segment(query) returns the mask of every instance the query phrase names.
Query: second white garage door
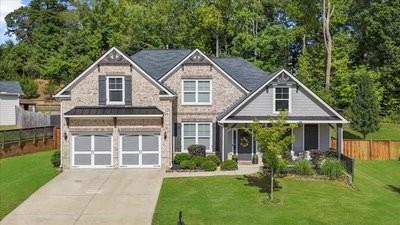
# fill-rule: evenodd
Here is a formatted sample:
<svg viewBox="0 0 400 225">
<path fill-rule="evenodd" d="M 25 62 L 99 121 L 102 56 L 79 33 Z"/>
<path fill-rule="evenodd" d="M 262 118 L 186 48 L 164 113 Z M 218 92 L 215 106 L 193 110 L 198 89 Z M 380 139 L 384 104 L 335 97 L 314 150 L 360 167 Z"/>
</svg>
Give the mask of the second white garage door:
<svg viewBox="0 0 400 225">
<path fill-rule="evenodd" d="M 161 156 L 160 153 L 160 134 L 126 134 L 120 136 L 120 167 L 140 167 L 144 168 L 149 167 L 160 167 Z"/>
</svg>

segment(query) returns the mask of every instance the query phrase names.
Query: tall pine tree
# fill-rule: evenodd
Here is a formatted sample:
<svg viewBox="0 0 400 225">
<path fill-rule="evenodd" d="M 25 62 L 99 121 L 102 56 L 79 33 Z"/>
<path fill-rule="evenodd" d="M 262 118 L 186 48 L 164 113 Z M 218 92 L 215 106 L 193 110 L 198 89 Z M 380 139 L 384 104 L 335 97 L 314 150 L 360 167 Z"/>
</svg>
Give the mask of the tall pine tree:
<svg viewBox="0 0 400 225">
<path fill-rule="evenodd" d="M 355 95 L 352 103 L 350 107 L 351 124 L 352 128 L 361 133 L 364 139 L 367 135 L 367 134 L 379 130 L 379 111 L 380 111 L 378 98 L 375 94 L 375 89 L 372 78 L 369 75 L 365 74 L 360 76 L 357 82 L 357 87 Z"/>
</svg>

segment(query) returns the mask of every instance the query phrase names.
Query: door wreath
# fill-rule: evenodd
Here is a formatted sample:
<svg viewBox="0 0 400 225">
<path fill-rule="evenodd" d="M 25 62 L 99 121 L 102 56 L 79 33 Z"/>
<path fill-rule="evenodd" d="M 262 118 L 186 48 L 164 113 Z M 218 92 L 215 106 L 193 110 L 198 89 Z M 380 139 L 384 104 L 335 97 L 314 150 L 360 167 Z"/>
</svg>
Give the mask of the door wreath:
<svg viewBox="0 0 400 225">
<path fill-rule="evenodd" d="M 245 137 L 241 137 L 240 142 L 240 146 L 243 147 L 248 147 L 249 146 L 249 142 L 248 138 L 244 136 Z"/>
</svg>

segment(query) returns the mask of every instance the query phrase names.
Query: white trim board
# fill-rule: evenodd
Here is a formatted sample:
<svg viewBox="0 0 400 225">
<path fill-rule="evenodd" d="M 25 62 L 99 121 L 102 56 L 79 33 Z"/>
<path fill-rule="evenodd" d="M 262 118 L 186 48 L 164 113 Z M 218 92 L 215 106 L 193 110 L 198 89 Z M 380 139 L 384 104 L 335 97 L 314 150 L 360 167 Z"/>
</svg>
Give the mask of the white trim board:
<svg viewBox="0 0 400 225">
<path fill-rule="evenodd" d="M 336 123 L 349 123 L 346 119 L 330 106 L 314 93 L 303 84 L 291 74 L 284 69 L 283 69 L 278 72 L 266 82 L 257 89 L 250 95 L 238 105 L 232 109 L 229 113 L 222 118 L 222 119 L 218 121 L 225 124 L 226 119 L 234 113 L 241 107 L 249 101 L 256 95 L 261 91 L 271 82 L 277 77 L 281 74 L 284 73 L 294 80 L 295 82 L 305 89 L 305 91 L 309 93 L 326 107 L 337 116 L 340 120 L 341 121 L 336 121 Z M 319 123 L 318 121 L 314 121 L 313 123 Z"/>
<path fill-rule="evenodd" d="M 133 60 L 128 57 L 117 48 L 113 47 L 105 53 L 96 61 L 78 76 L 66 86 L 56 94 L 52 97 L 58 98 L 67 97 L 69 97 L 69 95 L 62 95 L 62 93 L 66 91 L 82 78 L 85 75 L 91 70 L 102 60 L 109 54 L 114 50 L 119 54 L 123 56 L 123 57 L 141 73 L 147 77 L 160 89 L 166 92 L 168 97 L 169 96 L 174 96 L 174 94 L 170 92 L 170 91 L 163 86 L 156 80 L 139 67 Z"/>
<path fill-rule="evenodd" d="M 182 60 L 174 67 L 165 74 L 164 75 L 160 77 L 158 81 L 162 82 L 166 80 L 174 71 L 180 67 L 183 63 L 197 52 L 198 53 L 201 55 L 212 64 L 213 68 L 214 67 L 224 75 L 236 85 L 240 88 L 246 93 L 249 93 L 249 91 L 238 82 L 231 76 L 215 63 L 207 56 L 198 49 L 195 49 L 187 56 Z"/>
</svg>

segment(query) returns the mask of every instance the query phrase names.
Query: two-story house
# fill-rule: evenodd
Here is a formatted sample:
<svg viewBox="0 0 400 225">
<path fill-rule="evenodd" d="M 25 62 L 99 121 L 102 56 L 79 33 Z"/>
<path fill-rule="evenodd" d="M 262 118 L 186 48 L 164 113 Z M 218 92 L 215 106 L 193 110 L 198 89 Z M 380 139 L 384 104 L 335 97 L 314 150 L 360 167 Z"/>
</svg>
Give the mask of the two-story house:
<svg viewBox="0 0 400 225">
<path fill-rule="evenodd" d="M 61 138 L 62 164 L 63 168 L 133 167 L 144 168 L 149 167 L 166 168 L 172 165 L 173 158 L 176 153 L 187 151 L 188 145 L 201 144 L 206 146 L 208 154 L 218 154 L 223 161 L 231 154 L 238 155 L 239 160 L 251 160 L 251 156 L 257 153 L 257 145 L 253 136 L 243 129 L 256 119 L 263 123 L 269 123 L 282 111 L 288 111 L 288 123 L 296 123 L 300 125 L 290 132 L 295 138 L 295 142 L 291 147 L 295 152 L 314 149 L 328 150 L 330 146 L 330 128 L 337 128 L 338 150 L 342 148 L 342 125 L 348 121 L 311 91 L 294 76 L 283 69 L 274 73 L 266 73 L 241 58 L 210 58 L 197 49 L 193 51 L 184 49 L 143 50 L 131 56 L 126 55 L 114 47 L 107 52 L 54 96 L 61 102 Z"/>
</svg>

